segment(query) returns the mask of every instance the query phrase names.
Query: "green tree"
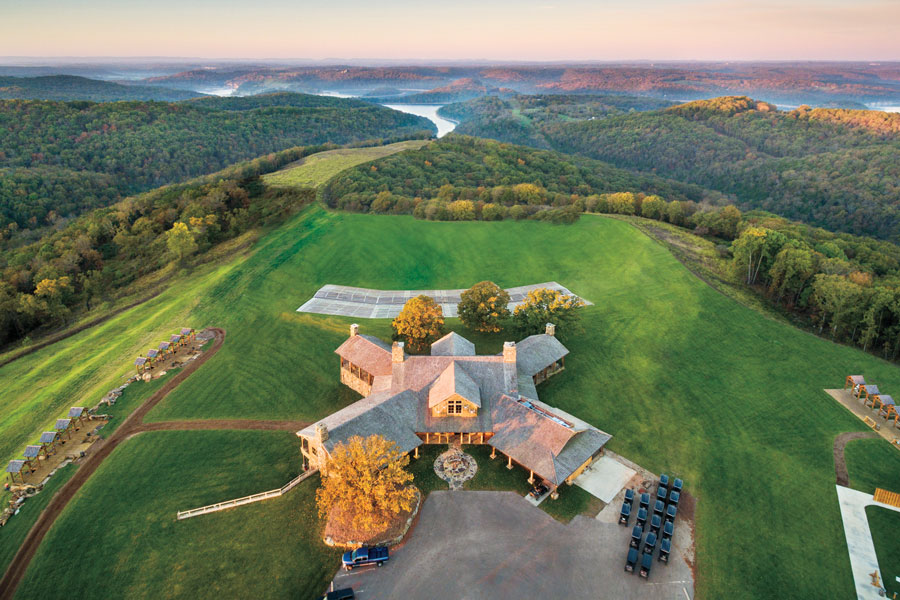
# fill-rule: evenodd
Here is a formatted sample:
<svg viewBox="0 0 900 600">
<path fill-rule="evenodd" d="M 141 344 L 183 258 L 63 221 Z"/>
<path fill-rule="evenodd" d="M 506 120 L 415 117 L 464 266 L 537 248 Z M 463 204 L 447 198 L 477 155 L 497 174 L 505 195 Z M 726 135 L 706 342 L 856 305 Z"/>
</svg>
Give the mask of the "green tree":
<svg viewBox="0 0 900 600">
<path fill-rule="evenodd" d="M 574 325 L 579 319 L 579 309 L 584 306 L 584 302 L 576 296 L 567 295 L 555 290 L 544 288 L 539 288 L 529 292 L 524 302 L 516 307 L 513 313 L 513 320 L 517 328 L 524 334 L 531 334 L 543 331 L 546 323 L 556 323 L 558 330 Z"/>
<path fill-rule="evenodd" d="M 197 251 L 198 247 L 193 235 L 186 224 L 182 222 L 176 222 L 166 235 L 166 245 L 174 259 L 177 263 L 181 263 L 189 256 L 193 254 Z"/>
<path fill-rule="evenodd" d="M 492 281 L 483 281 L 476 284 L 461 294 L 461 300 L 458 306 L 458 316 L 466 326 L 477 331 L 488 332 L 500 332 L 502 321 L 509 317 L 510 313 L 507 307 L 510 299 L 508 293 Z"/>
<path fill-rule="evenodd" d="M 423 352 L 429 348 L 431 344 L 443 335 L 444 320 L 441 306 L 436 303 L 433 298 L 425 295 L 419 295 L 407 301 L 400 313 L 392 322 L 396 338 L 404 340 L 407 346 L 411 352 Z"/>
</svg>

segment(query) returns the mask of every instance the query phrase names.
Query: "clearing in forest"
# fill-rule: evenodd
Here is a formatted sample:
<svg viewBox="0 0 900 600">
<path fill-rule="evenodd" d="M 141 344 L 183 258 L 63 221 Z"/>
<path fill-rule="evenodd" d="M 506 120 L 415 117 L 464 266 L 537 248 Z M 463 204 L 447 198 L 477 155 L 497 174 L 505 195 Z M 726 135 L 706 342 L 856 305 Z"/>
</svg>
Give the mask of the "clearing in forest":
<svg viewBox="0 0 900 600">
<path fill-rule="evenodd" d="M 344 148 L 313 154 L 287 166 L 280 170 L 266 175 L 261 178 L 267 186 L 277 188 L 288 188 L 299 187 L 303 188 L 316 187 L 326 182 L 335 175 L 348 168 L 406 150 L 419 149 L 429 141 L 425 140 L 409 140 L 382 146 L 351 148 Z"/>
</svg>

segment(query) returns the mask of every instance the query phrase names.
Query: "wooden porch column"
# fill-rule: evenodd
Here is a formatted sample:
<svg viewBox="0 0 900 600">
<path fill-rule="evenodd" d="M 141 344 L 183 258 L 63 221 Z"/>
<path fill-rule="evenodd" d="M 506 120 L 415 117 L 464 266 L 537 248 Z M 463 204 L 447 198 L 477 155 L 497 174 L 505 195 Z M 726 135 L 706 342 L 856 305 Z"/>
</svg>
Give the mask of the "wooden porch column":
<svg viewBox="0 0 900 600">
<path fill-rule="evenodd" d="M 426 432 L 426 444 L 429 444 L 430 442 L 430 432 Z"/>
<path fill-rule="evenodd" d="M 530 476 L 528 480 L 528 481 L 530 484 L 534 484 L 534 475 L 532 470 L 530 470 Z"/>
<path fill-rule="evenodd" d="M 480 435 L 480 444 L 484 445 L 484 432 L 481 432 Z"/>
<path fill-rule="evenodd" d="M 491 459 L 495 459 L 496 457 L 496 448 L 494 447 L 492 447 L 492 452 L 490 456 Z"/>
<path fill-rule="evenodd" d="M 558 499 L 559 496 L 558 491 L 556 487 L 554 487 L 550 495 L 551 499 L 555 500 Z"/>
<path fill-rule="evenodd" d="M 414 450 L 414 458 L 418 459 L 419 457 L 418 447 L 417 446 Z"/>
<path fill-rule="evenodd" d="M 511 460 L 511 457 L 508 456 L 508 460 L 507 469 L 511 470 L 513 467 Z"/>
</svg>

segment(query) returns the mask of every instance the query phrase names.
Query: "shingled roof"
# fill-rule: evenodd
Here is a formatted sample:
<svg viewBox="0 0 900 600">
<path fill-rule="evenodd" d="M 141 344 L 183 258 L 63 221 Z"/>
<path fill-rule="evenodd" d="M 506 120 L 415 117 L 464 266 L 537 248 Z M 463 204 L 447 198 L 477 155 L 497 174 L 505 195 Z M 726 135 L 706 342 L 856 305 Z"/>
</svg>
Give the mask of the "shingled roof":
<svg viewBox="0 0 900 600">
<path fill-rule="evenodd" d="M 478 384 L 466 373 L 460 362 L 453 361 L 442 373 L 431 387 L 428 396 L 428 407 L 432 408 L 453 395 L 458 395 L 478 407 L 482 406 L 481 396 Z"/>
<path fill-rule="evenodd" d="M 517 366 L 520 371 L 530 376 L 534 375 L 566 356 L 569 352 L 561 342 L 554 336 L 543 334 L 528 336 L 517 344 Z"/>
<path fill-rule="evenodd" d="M 302 430 L 297 434 L 307 437 L 316 437 L 316 424 L 324 424 L 328 430 L 328 438 L 323 444 L 330 454 L 336 445 L 346 443 L 353 436 L 366 437 L 377 434 L 395 442 L 400 450 L 405 453 L 411 451 L 422 443 L 413 428 L 417 418 L 418 398 L 409 391 L 398 394 L 382 393 L 371 395 L 337 412 Z"/>
<path fill-rule="evenodd" d="M 431 345 L 431 356 L 475 356 L 476 353 L 474 344 L 462 336 L 454 332 L 451 332 L 438 340 Z"/>
<path fill-rule="evenodd" d="M 362 334 L 358 334 L 348 338 L 335 352 L 343 358 L 363 369 L 374 376 L 391 375 L 391 347 L 376 337 Z"/>
<path fill-rule="evenodd" d="M 560 485 L 592 456 L 604 446 L 611 436 L 593 428 L 578 430 L 575 423 L 570 423 L 539 405 L 525 401 L 518 401 L 504 395 L 493 404 L 494 435 L 490 439 L 489 444 L 556 486 Z"/>
</svg>

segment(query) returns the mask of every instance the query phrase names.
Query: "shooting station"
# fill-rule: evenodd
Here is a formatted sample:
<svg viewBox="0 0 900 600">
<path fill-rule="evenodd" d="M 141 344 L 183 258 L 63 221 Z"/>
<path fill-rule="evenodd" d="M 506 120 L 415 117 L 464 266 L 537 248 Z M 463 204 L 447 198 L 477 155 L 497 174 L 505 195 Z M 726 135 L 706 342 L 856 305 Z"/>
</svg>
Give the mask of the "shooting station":
<svg viewBox="0 0 900 600">
<path fill-rule="evenodd" d="M 39 440 L 39 444 L 44 455 L 48 456 L 56 452 L 56 444 L 59 439 L 59 434 L 54 431 L 49 431 L 47 432 L 43 432 Z"/>
<path fill-rule="evenodd" d="M 65 418 L 67 419 L 58 419 L 55 424 L 54 429 L 59 433 L 60 439 L 64 433 L 67 439 L 71 439 L 72 420 Z M 64 444 L 66 442 L 60 442 Z"/>
<path fill-rule="evenodd" d="M 139 357 L 135 359 L 135 363 L 136 370 L 139 375 L 143 374 L 149 367 L 147 363 L 148 359 L 145 357 Z"/>
<path fill-rule="evenodd" d="M 85 420 L 88 418 L 88 414 L 84 407 L 71 407 L 68 414 L 68 418 L 72 420 L 76 426 L 76 431 L 79 426 L 83 425 Z"/>
<path fill-rule="evenodd" d="M 24 484 L 24 473 L 22 472 L 25 465 L 25 460 L 11 460 L 8 464 L 6 470 L 11 484 L 16 483 L 16 478 L 18 478 L 20 483 Z"/>
</svg>

